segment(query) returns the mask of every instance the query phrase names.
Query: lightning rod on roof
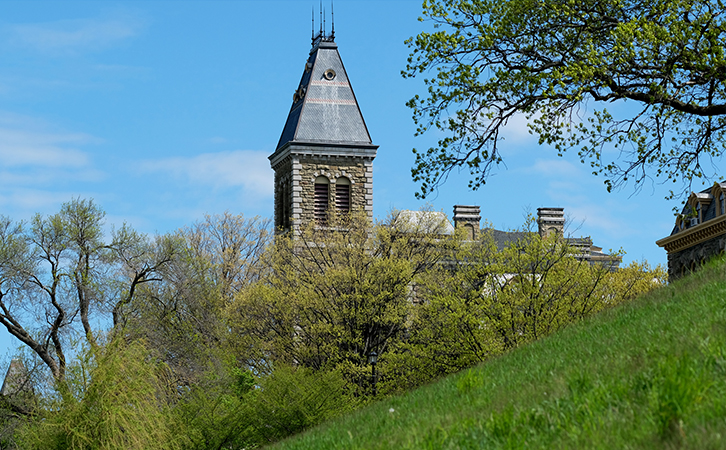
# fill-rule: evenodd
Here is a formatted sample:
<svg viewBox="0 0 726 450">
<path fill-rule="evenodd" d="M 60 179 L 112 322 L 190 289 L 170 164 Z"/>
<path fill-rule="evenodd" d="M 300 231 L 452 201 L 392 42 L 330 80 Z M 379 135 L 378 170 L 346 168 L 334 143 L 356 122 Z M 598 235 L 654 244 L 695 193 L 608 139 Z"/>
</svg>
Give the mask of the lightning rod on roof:
<svg viewBox="0 0 726 450">
<path fill-rule="evenodd" d="M 320 11 L 319 9 L 320 15 L 320 34 L 321 38 L 324 36 L 323 31 L 323 17 L 322 0 L 320 0 Z"/>
<path fill-rule="evenodd" d="M 333 0 L 331 0 L 331 39 L 334 39 L 335 32 L 334 31 L 334 17 Z"/>
</svg>

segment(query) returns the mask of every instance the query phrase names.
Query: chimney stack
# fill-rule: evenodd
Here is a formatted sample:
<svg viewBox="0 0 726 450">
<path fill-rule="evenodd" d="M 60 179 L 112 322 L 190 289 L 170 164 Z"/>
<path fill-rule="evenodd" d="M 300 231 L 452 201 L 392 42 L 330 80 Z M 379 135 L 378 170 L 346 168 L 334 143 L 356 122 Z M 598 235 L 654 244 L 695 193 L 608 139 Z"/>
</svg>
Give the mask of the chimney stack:
<svg viewBox="0 0 726 450">
<path fill-rule="evenodd" d="M 537 213 L 537 218 L 538 230 L 541 237 L 545 238 L 554 233 L 561 237 L 563 236 L 564 226 L 564 208 L 546 207 L 538 208 Z"/>
<path fill-rule="evenodd" d="M 454 205 L 454 215 L 453 219 L 456 228 L 464 227 L 466 239 L 472 241 L 479 239 L 480 227 L 480 219 L 481 221 L 480 206 Z"/>
</svg>

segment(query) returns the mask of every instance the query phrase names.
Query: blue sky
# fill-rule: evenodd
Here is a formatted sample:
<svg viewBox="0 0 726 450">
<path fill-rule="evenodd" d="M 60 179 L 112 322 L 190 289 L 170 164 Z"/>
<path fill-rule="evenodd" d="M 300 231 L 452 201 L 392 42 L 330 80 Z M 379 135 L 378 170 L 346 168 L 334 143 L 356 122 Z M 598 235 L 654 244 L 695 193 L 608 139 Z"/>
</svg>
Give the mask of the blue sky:
<svg viewBox="0 0 726 450">
<path fill-rule="evenodd" d="M 92 198 L 106 210 L 109 224 L 128 223 L 144 233 L 167 232 L 201 219 L 205 213 L 229 212 L 272 217 L 273 173 L 267 160 L 279 138 L 310 48 L 312 6 L 318 9 L 318 1 L 18 1 L 0 0 L 0 214 L 19 220 L 58 211 L 60 204 L 74 197 Z M 571 154 L 562 159 L 527 133 L 524 119 L 511 122 L 502 145 L 505 162 L 480 191 L 467 191 L 465 175 L 452 175 L 443 188 L 426 202 L 450 215 L 454 204 L 480 204 L 483 217 L 502 230 L 521 226 L 526 208 L 534 212 L 541 206 L 560 206 L 579 228 L 577 235 L 590 235 L 598 246 L 626 250 L 625 262 L 646 259 L 652 263 L 666 263 L 666 254 L 654 242 L 671 232 L 675 202 L 663 200 L 668 187 L 648 184 L 636 195 L 631 186 L 612 194 Z M 374 216 L 383 218 L 390 209 L 418 209 L 425 203 L 414 198 L 417 187 L 411 180 L 412 147 L 427 148 L 440 138 L 435 131 L 417 138 L 406 101 L 423 88 L 420 80 L 404 80 L 400 75 L 409 52 L 403 41 L 428 25 L 417 20 L 421 12 L 421 0 L 335 0 L 335 39 L 374 143 L 380 146 L 374 165 Z"/>
</svg>

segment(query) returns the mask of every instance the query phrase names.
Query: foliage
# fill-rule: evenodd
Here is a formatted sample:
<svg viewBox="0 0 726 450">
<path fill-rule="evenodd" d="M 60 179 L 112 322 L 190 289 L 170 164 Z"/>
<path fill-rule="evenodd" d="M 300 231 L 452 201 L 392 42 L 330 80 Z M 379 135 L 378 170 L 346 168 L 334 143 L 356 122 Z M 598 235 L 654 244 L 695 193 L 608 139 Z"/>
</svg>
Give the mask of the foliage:
<svg viewBox="0 0 726 450">
<path fill-rule="evenodd" d="M 275 362 L 327 371 L 339 370 L 347 380 L 357 386 L 359 395 L 370 391 L 371 378 L 368 357 L 372 351 L 384 356 L 392 343 L 404 335 L 410 306 L 410 286 L 415 276 L 435 264 L 442 256 L 447 240 L 439 240 L 436 227 L 442 226 L 440 217 L 429 212 L 423 212 L 412 220 L 393 213 L 386 223 L 372 227 L 364 216 L 351 215 L 330 220 L 331 227 L 303 229 L 299 235 L 278 236 L 266 259 L 270 269 L 260 282 L 242 293 L 230 310 L 230 322 L 239 338 L 239 355 L 247 355 L 247 363 L 261 372 L 269 372 L 269 364 Z"/>
<path fill-rule="evenodd" d="M 277 366 L 271 376 L 262 378 L 254 399 L 254 411 L 256 442 L 266 444 L 274 442 L 305 430 L 354 409 L 359 404 L 358 400 L 347 394 L 346 382 L 338 371 L 318 372 L 302 367 Z"/>
<path fill-rule="evenodd" d="M 262 268 L 259 259 L 269 240 L 269 221 L 255 217 L 251 219 L 227 213 L 219 215 L 209 215 L 202 221 L 173 233 L 172 237 L 178 244 L 178 251 L 160 273 L 161 280 L 138 291 L 134 302 L 128 306 L 130 321 L 124 332 L 131 338 L 142 338 L 154 343 L 159 357 L 169 365 L 179 383 L 187 386 L 195 383 L 214 364 L 217 371 L 224 372 L 226 364 L 220 354 L 224 352 L 226 330 L 222 313 L 238 292 L 257 279 Z"/>
<path fill-rule="evenodd" d="M 174 242 L 166 238 L 149 239 L 126 226 L 110 231 L 110 241 L 105 240 L 104 213 L 92 200 L 74 199 L 62 205 L 59 213 L 46 217 L 37 214 L 28 225 L 0 217 L 0 322 L 10 334 L 19 340 L 40 358 L 52 374 L 56 382 L 63 383 L 66 375 L 67 346 L 73 338 L 80 335 L 92 346 L 98 346 L 100 336 L 92 329 L 91 320 L 112 310 L 114 326 L 123 323 L 123 307 L 133 299 L 135 290 L 146 283 L 157 281 L 158 272 L 171 258 L 175 251 Z"/>
<path fill-rule="evenodd" d="M 81 398 L 59 392 L 57 403 L 21 430 L 18 441 L 21 449 L 168 449 L 181 448 L 179 436 L 172 430 L 167 400 L 174 387 L 168 383 L 166 367 L 153 360 L 143 342 L 137 341 L 127 344 L 117 339 L 101 349 L 97 348 L 88 351 L 82 358 L 86 365 L 80 373 L 86 375 L 70 382 L 83 384 L 76 392 L 82 392 Z M 65 389 L 64 385 L 59 385 L 59 390 Z"/>
<path fill-rule="evenodd" d="M 451 252 L 448 261 L 420 278 L 417 290 L 424 301 L 413 309 L 409 337 L 400 344 L 391 369 L 397 376 L 389 376 L 388 389 L 394 390 L 416 386 L 445 374 L 452 373 L 486 360 L 503 352 L 548 335 L 568 324 L 579 321 L 607 307 L 611 307 L 632 299 L 659 286 L 658 279 L 664 277 L 664 268 L 635 263 L 613 273 L 610 269 L 611 260 L 592 264 L 587 260 L 575 258 L 584 250 L 571 245 L 580 241 L 569 241 L 555 234 L 543 238 L 538 233 L 521 232 L 518 239 L 498 249 L 490 232 L 485 232 L 480 242 L 463 245 Z M 612 258 L 620 259 L 616 253 Z"/>
<path fill-rule="evenodd" d="M 726 260 L 720 257 L 700 271 L 654 291 L 643 297 L 561 330 L 553 335 L 401 396 L 389 398 L 274 446 L 278 449 L 313 448 L 319 449 L 446 448 L 539 449 L 683 448 L 688 449 L 723 448 L 726 434 L 726 315 Z"/>
<path fill-rule="evenodd" d="M 503 127 L 519 114 L 528 118 L 530 131 L 539 136 L 540 143 L 552 144 L 560 156 L 567 149 L 575 149 L 583 163 L 590 163 L 594 174 L 604 175 L 608 190 L 631 179 L 637 184 L 654 175 L 674 182 L 683 180 L 687 189 L 693 178 L 713 175 L 704 173 L 711 158 L 721 156 L 726 136 L 726 8 L 721 0 L 659 0 L 645 1 L 587 0 L 574 2 L 529 0 L 426 0 L 422 12 L 435 28 L 406 41 L 412 50 L 403 77 L 433 72 L 425 81 L 428 92 L 409 101 L 419 135 L 434 126 L 447 135 L 427 151 L 414 151 L 417 160 L 412 170 L 414 180 L 420 182 L 419 197 L 425 197 L 445 181 L 449 171 L 460 167 L 471 172 L 470 187 L 475 189 L 484 184 L 490 171 L 503 160 L 499 148 Z M 613 113 L 603 105 L 614 102 L 628 106 Z"/>
</svg>

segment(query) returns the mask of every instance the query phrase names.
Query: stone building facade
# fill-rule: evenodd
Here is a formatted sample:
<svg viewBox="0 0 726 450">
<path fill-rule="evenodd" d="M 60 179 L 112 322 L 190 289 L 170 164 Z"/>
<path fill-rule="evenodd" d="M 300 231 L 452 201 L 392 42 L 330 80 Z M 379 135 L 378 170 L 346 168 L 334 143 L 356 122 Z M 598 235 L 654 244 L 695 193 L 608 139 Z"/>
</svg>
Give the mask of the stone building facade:
<svg viewBox="0 0 726 450">
<path fill-rule="evenodd" d="M 668 237 L 659 240 L 655 243 L 667 251 L 669 280 L 674 280 L 694 270 L 710 258 L 726 252 L 726 183 L 722 182 L 700 192 L 692 192 L 681 213 L 676 217 L 676 221 L 671 233 Z"/>
<path fill-rule="evenodd" d="M 331 212 L 343 213 L 363 210 L 371 219 L 373 210 L 372 165 L 378 146 L 373 145 L 332 34 L 327 36 L 322 32 L 314 38 L 302 78 L 293 96 L 293 103 L 276 149 L 269 159 L 275 174 L 275 204 L 274 221 L 277 232 L 296 230 L 312 222 L 324 227 Z"/>
</svg>

